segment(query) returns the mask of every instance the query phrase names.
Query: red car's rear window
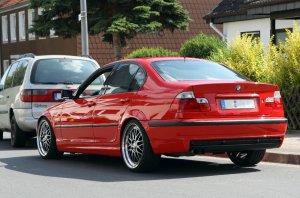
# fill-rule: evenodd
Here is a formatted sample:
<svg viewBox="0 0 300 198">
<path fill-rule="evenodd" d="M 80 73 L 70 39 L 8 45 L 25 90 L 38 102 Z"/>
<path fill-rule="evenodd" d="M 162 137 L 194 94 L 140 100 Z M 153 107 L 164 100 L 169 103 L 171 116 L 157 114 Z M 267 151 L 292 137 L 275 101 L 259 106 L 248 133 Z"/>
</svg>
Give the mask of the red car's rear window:
<svg viewBox="0 0 300 198">
<path fill-rule="evenodd" d="M 151 64 L 161 77 L 166 81 L 184 81 L 205 80 L 219 80 L 242 81 L 247 81 L 249 80 L 236 72 L 220 64 L 205 60 L 187 60 L 181 59 L 183 60 L 174 60 L 156 61 Z"/>
</svg>

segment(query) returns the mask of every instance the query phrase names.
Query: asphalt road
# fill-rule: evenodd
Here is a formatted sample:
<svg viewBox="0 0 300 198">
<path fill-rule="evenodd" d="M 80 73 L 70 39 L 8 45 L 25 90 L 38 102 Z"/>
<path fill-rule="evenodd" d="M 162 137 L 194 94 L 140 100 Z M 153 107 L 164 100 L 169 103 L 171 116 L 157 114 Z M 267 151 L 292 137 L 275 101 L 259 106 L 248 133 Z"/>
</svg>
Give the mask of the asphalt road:
<svg viewBox="0 0 300 198">
<path fill-rule="evenodd" d="M 262 163 L 255 167 L 251 168 L 240 168 L 233 165 L 229 160 L 225 159 L 206 157 L 195 157 L 175 159 L 171 158 L 163 158 L 159 169 L 155 173 L 139 174 L 130 172 L 124 167 L 121 159 L 101 156 L 81 155 L 65 155 L 63 159 L 57 160 L 44 160 L 40 158 L 35 147 L 35 143 L 33 140 L 25 149 L 12 149 L 9 144 L 9 138 L 0 143 L 0 197 L 3 198 L 77 198 L 103 197 L 142 198 L 157 198 L 161 197 L 166 198 L 207 197 L 212 198 L 219 197 L 242 198 L 249 197 L 296 198 L 300 198 L 300 166 L 275 164 L 269 163 Z"/>
</svg>

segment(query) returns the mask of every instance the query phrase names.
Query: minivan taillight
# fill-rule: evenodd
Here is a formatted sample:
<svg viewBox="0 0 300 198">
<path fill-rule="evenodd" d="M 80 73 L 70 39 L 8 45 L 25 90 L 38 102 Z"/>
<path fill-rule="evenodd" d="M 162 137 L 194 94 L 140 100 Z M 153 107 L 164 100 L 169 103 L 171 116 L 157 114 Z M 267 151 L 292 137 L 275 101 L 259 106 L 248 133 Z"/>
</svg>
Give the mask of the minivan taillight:
<svg viewBox="0 0 300 198">
<path fill-rule="evenodd" d="M 190 112 L 206 112 L 210 111 L 210 106 L 208 100 L 205 98 L 195 98 L 194 93 L 191 91 L 187 91 L 189 92 L 183 92 L 178 95 L 177 96 L 173 102 L 171 109 L 177 109 L 178 114 L 179 113 Z"/>
<path fill-rule="evenodd" d="M 266 98 L 265 102 L 265 106 L 275 108 L 282 108 L 283 104 L 281 96 L 280 91 L 276 91 L 275 90 L 274 95 L 275 96 Z"/>
<path fill-rule="evenodd" d="M 55 90 L 37 89 L 25 89 L 21 91 L 20 98 L 22 102 L 55 102 L 53 96 L 54 92 L 59 92 L 59 90 Z"/>
</svg>

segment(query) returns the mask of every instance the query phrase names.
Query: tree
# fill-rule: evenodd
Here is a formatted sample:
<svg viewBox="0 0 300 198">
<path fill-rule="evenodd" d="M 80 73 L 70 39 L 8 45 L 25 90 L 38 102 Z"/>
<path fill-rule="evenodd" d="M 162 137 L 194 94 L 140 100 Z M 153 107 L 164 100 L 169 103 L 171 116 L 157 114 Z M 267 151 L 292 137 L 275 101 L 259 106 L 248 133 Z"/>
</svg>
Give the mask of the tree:
<svg viewBox="0 0 300 198">
<path fill-rule="evenodd" d="M 122 58 L 121 50 L 126 46 L 128 40 L 134 38 L 137 34 L 152 33 L 158 33 L 168 29 L 172 32 L 177 29 L 187 30 L 190 19 L 187 12 L 177 0 L 91 0 L 87 0 L 88 12 L 89 33 L 92 35 L 103 33 L 103 41 L 108 42 L 113 45 L 115 56 L 117 60 Z M 55 30 L 55 34 L 64 38 L 76 37 L 81 31 L 81 27 L 77 17 L 80 13 L 80 0 L 42 0 L 30 0 L 32 8 L 43 8 L 43 14 L 36 19 L 34 24 L 30 31 L 35 33 L 39 36 L 48 36 L 51 30 Z"/>
</svg>

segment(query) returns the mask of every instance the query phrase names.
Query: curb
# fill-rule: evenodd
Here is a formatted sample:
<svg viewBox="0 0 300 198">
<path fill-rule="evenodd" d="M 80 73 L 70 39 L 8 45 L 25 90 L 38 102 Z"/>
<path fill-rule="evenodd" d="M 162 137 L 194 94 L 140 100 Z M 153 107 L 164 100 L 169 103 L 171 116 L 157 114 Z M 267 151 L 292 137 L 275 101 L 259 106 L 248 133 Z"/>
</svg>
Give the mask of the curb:
<svg viewBox="0 0 300 198">
<path fill-rule="evenodd" d="M 261 161 L 265 162 L 278 163 L 283 164 L 300 165 L 300 155 L 289 154 L 275 153 L 270 153 L 266 152 L 266 153 L 263 160 Z M 206 154 L 203 156 L 212 157 L 227 158 L 229 157 L 225 154 L 219 154 L 215 155 L 211 154 Z"/>
<path fill-rule="evenodd" d="M 269 153 L 267 152 L 263 160 L 265 162 L 269 162 L 278 163 L 287 164 L 300 165 L 300 155 L 289 154 L 273 153 Z"/>
</svg>

